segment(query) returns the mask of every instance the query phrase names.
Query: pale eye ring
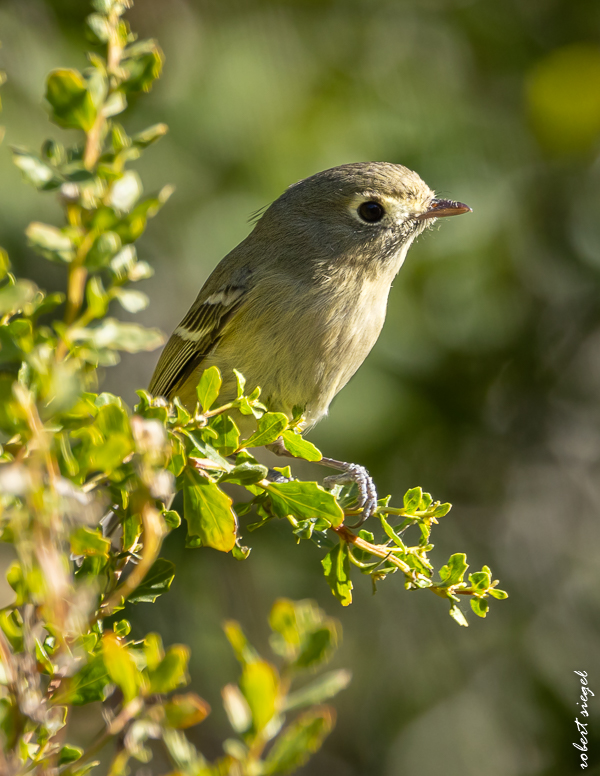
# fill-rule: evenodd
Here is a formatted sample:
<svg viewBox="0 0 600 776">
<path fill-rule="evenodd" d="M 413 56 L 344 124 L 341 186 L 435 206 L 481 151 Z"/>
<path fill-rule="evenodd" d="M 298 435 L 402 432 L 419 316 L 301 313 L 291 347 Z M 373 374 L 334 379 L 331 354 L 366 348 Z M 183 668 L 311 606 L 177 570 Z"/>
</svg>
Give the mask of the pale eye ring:
<svg viewBox="0 0 600 776">
<path fill-rule="evenodd" d="M 381 221 L 385 214 L 385 209 L 378 201 L 365 201 L 358 207 L 357 212 L 361 220 L 370 223 L 375 223 Z"/>
</svg>

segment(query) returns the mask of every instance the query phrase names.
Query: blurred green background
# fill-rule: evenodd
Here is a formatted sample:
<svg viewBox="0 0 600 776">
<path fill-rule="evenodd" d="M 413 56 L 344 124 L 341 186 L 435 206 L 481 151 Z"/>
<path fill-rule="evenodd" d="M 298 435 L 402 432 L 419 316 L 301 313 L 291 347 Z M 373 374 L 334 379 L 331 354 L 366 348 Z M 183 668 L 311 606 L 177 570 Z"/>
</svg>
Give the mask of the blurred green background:
<svg viewBox="0 0 600 776">
<path fill-rule="evenodd" d="M 566 776 L 580 772 L 574 719 L 580 709 L 577 670 L 589 672 L 592 691 L 590 773 L 600 773 L 600 528 L 598 503 L 600 499 L 600 4 L 595 0 L 395 0 L 139 0 L 128 18 L 140 35 L 157 37 L 167 57 L 164 77 L 124 118 L 131 131 L 165 120 L 171 133 L 136 164 L 149 191 L 171 182 L 178 190 L 140 242 L 140 256 L 156 266 L 156 276 L 144 285 L 153 302 L 143 319 L 170 332 L 182 317 L 211 269 L 249 230 L 248 217 L 296 180 L 333 165 L 362 160 L 398 161 L 416 170 L 436 192 L 471 204 L 474 214 L 445 222 L 419 240 L 393 287 L 386 326 L 372 354 L 310 438 L 329 455 L 367 464 L 382 493 L 400 494 L 417 483 L 455 508 L 436 530 L 433 556 L 439 566 L 452 552 L 466 551 L 473 568 L 488 563 L 511 597 L 465 630 L 447 616 L 445 603 L 423 593 L 405 593 L 399 578 L 391 577 L 372 598 L 369 579 L 356 578 L 354 605 L 342 610 L 321 576 L 318 549 L 294 544 L 287 526 L 273 524 L 246 538 L 254 550 L 244 564 L 211 551 L 184 550 L 181 531 L 168 539 L 166 550 L 180 568 L 170 595 L 131 611 L 136 633 L 159 629 L 166 643 L 185 641 L 193 647 L 192 686 L 213 705 L 213 715 L 191 735 L 207 756 L 216 756 L 228 731 L 218 692 L 238 671 L 219 626 L 224 617 L 238 618 L 259 647 L 266 651 L 266 615 L 276 596 L 312 597 L 343 623 L 345 638 L 335 664 L 353 669 L 353 685 L 336 699 L 338 727 L 303 773 L 338 776 Z M 0 239 L 18 270 L 50 289 L 61 284 L 60 268 L 44 264 L 26 248 L 22 231 L 31 220 L 59 220 L 59 206 L 25 186 L 10 161 L 9 143 L 38 147 L 47 136 L 61 138 L 62 131 L 47 124 L 42 104 L 44 76 L 54 66 L 85 67 L 84 0 L 5 0 L 0 3 L 1 60 L 9 79 L 2 91 L 6 140 L 0 148 Z M 129 357 L 105 376 L 104 386 L 134 403 L 134 389 L 147 385 L 157 354 Z M 168 766 L 158 757 L 138 774 L 163 774 Z M 84 714 L 77 720 L 82 740 L 97 726 Z"/>
</svg>

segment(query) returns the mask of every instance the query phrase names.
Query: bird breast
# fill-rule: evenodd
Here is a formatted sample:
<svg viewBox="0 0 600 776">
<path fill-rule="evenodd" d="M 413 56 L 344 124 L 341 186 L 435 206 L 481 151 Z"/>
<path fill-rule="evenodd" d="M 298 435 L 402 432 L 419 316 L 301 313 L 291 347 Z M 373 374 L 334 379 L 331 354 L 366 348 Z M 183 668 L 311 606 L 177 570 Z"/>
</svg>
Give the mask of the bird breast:
<svg viewBox="0 0 600 776">
<path fill-rule="evenodd" d="M 348 381 L 363 362 L 375 343 L 383 325 L 390 282 L 379 278 L 358 277 L 354 273 L 349 278 L 324 279 L 306 288 L 291 289 L 292 294 L 281 295 L 281 278 L 274 281 L 271 293 L 262 285 L 259 301 L 250 299 L 231 323 L 231 337 L 226 334 L 203 364 L 203 369 L 216 363 L 224 377 L 224 396 L 234 394 L 235 386 L 232 371 L 235 367 L 245 375 L 249 389 L 260 384 L 263 398 L 270 410 L 282 411 L 291 416 L 293 407 L 304 407 L 308 427 L 326 414 L 331 400 Z M 281 305 L 282 295 L 286 299 L 295 298 L 297 305 Z"/>
</svg>

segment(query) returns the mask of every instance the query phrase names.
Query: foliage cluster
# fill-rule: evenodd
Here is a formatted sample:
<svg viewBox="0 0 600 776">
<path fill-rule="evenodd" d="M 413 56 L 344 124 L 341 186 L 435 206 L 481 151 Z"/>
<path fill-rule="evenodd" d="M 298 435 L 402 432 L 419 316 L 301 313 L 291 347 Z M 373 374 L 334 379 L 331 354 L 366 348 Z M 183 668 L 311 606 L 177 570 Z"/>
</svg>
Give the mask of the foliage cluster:
<svg viewBox="0 0 600 776">
<path fill-rule="evenodd" d="M 137 256 L 134 243 L 171 194 L 170 187 L 145 197 L 140 177 L 126 165 L 167 133 L 162 123 L 130 136 L 117 120 L 131 96 L 149 90 L 161 71 L 163 56 L 156 41 L 137 41 L 124 18 L 127 0 L 94 0 L 94 12 L 88 19 L 89 34 L 105 54 L 90 53 L 87 70 L 56 69 L 48 76 L 45 93 L 53 123 L 82 132 L 83 141 L 66 148 L 49 139 L 38 154 L 16 147 L 12 154 L 26 181 L 40 191 L 56 191 L 66 214 L 63 227 L 33 222 L 26 231 L 30 246 L 41 256 L 66 268 L 66 293 L 46 294 L 30 280 L 14 278 L 2 253 L 0 296 L 0 537 L 14 546 L 17 558 L 7 573 L 16 599 L 0 613 L 0 726 L 3 744 L 0 766 L 6 774 L 32 772 L 81 776 L 97 764 L 95 756 L 107 742 L 117 741 L 109 773 L 127 773 L 130 758 L 145 762 L 151 756 L 147 740 L 161 739 L 178 774 L 271 774 L 291 772 L 317 750 L 334 723 L 334 711 L 322 703 L 347 685 L 348 672 L 334 670 L 292 692 L 292 680 L 324 666 L 340 638 L 339 625 L 310 602 L 277 601 L 271 612 L 272 645 L 280 668 L 258 656 L 236 622 L 226 623 L 225 632 L 241 666 L 240 680 L 223 689 L 223 703 L 237 738 L 224 742 L 224 757 L 209 764 L 182 732 L 207 717 L 209 705 L 195 693 L 178 691 L 187 684 L 188 647 L 163 644 L 157 634 L 131 639 L 129 622 L 116 616 L 127 603 L 152 602 L 169 588 L 175 573 L 174 564 L 159 556 L 164 536 L 182 523 L 172 498 L 182 490 L 188 547 L 211 547 L 244 561 L 251 551 L 240 540 L 239 518 L 253 511 L 257 518 L 245 527 L 250 533 L 274 518 L 287 520 L 297 541 L 310 541 L 325 553 L 321 565 L 332 592 L 344 606 L 352 601 L 352 566 L 376 583 L 400 570 L 406 589 L 428 589 L 449 602 L 452 617 L 466 625 L 458 600 L 468 595 L 474 613 L 485 618 L 490 597 L 505 598 L 487 567 L 468 575 L 465 554 L 454 554 L 435 577 L 430 558 L 432 526 L 451 509 L 415 487 L 407 492 L 400 508 L 381 498 L 373 520 L 382 538 L 367 530 L 352 531 L 344 519 L 357 514 L 355 489 L 294 480 L 288 466 L 276 477 L 248 451 L 281 439 L 291 456 L 318 462 L 322 454 L 298 433 L 302 413 L 291 419 L 262 405 L 258 386 L 247 392 L 243 375 L 236 373 L 239 393 L 233 402 L 218 404 L 222 376 L 212 367 L 200 379 L 195 412 L 139 390 L 139 403 L 131 411 L 118 396 L 98 392 L 98 368 L 117 364 L 120 353 L 154 349 L 164 342 L 161 332 L 107 315 L 112 301 L 134 314 L 149 304 L 147 296 L 130 285 L 151 276 L 151 267 Z M 86 750 L 64 743 L 64 728 L 75 706 L 104 701 L 106 723 Z M 256 432 L 243 439 L 232 415 L 236 411 L 255 419 Z M 239 486 L 247 499 L 236 505 L 223 485 Z M 286 713 L 304 710 L 286 725 Z M 407 530 L 414 529 L 415 539 L 407 543 Z"/>
</svg>

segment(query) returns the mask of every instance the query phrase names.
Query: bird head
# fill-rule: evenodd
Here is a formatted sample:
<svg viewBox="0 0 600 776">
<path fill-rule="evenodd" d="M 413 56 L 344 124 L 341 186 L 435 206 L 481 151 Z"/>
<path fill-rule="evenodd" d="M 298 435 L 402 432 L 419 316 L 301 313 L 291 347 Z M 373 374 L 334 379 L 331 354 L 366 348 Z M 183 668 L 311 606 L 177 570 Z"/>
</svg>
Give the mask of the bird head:
<svg viewBox="0 0 600 776">
<path fill-rule="evenodd" d="M 394 264 L 397 271 L 414 239 L 439 218 L 470 212 L 471 208 L 462 203 L 436 197 L 434 192 L 416 173 L 401 165 L 381 162 L 348 164 L 325 170 L 292 185 L 267 209 L 257 225 L 257 231 L 277 235 L 277 243 L 296 253 L 296 249 L 301 248 L 305 262 L 336 263 Z"/>
</svg>

